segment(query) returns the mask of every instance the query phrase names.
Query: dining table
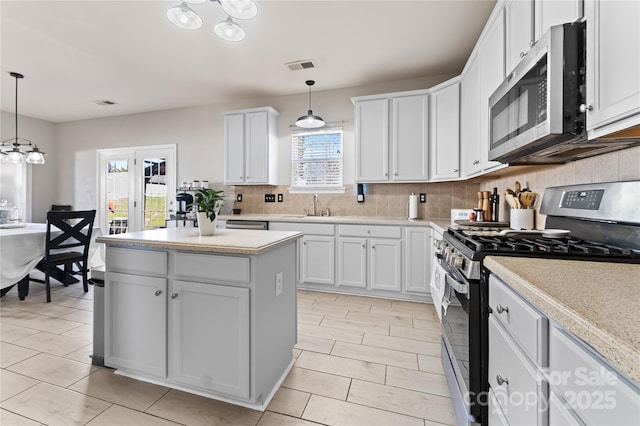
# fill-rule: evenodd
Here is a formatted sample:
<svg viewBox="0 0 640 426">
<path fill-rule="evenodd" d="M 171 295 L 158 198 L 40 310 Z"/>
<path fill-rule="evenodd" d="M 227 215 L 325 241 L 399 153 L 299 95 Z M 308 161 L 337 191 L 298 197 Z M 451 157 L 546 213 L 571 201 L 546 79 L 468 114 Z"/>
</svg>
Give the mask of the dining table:
<svg viewBox="0 0 640 426">
<path fill-rule="evenodd" d="M 29 290 L 29 273 L 36 269 L 43 271 L 45 270 L 38 265 L 45 255 L 47 223 L 26 223 L 20 226 L 4 228 L 0 227 L 0 298 L 17 284 L 19 300 L 24 300 Z M 53 268 L 50 272 L 50 276 L 66 285 L 79 282 L 78 279 L 57 268 Z M 101 263 L 101 257 L 96 244 L 92 242 L 90 246 L 89 259 L 89 267 L 96 266 Z M 92 229 L 92 240 L 101 235 L 100 229 L 96 227 Z M 55 233 L 62 231 L 51 230 Z"/>
</svg>

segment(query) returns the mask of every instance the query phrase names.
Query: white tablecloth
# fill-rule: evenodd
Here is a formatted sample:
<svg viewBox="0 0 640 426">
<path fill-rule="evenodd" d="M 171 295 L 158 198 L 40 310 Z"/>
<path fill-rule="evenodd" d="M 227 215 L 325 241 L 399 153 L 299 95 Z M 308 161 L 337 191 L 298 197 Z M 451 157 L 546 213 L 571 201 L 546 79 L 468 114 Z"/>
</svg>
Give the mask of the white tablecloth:
<svg viewBox="0 0 640 426">
<path fill-rule="evenodd" d="M 27 223 L 25 227 L 0 229 L 0 288 L 4 288 L 15 284 L 31 272 L 40 260 L 44 257 L 46 240 L 46 223 Z M 103 263 L 97 244 L 93 240 L 102 234 L 99 228 L 94 228 L 92 232 L 92 241 L 89 254 L 89 267 L 96 266 Z"/>
<path fill-rule="evenodd" d="M 0 229 L 0 288 L 4 288 L 15 284 L 31 271 L 44 256 L 45 252 L 46 228 L 46 224 L 42 223 L 27 223 L 26 227 L 18 228 L 14 228 Z"/>
</svg>

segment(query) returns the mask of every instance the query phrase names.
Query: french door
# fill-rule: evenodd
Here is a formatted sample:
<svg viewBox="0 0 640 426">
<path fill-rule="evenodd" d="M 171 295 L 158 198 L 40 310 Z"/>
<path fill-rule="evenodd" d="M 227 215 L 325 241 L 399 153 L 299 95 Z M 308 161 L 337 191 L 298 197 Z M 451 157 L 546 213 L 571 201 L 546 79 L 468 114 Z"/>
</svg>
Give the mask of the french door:
<svg viewBox="0 0 640 426">
<path fill-rule="evenodd" d="M 159 146 L 98 150 L 99 173 L 98 184 L 99 211 L 98 216 L 99 223 L 105 234 L 114 234 L 166 227 L 166 220 L 174 211 L 176 184 L 176 145 L 163 145 Z"/>
</svg>

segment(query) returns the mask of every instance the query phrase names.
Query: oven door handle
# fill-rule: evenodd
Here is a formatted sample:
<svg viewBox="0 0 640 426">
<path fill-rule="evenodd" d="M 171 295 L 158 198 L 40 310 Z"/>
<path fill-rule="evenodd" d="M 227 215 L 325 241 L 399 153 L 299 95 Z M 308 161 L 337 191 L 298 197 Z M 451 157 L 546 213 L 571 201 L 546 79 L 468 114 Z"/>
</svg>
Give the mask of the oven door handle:
<svg viewBox="0 0 640 426">
<path fill-rule="evenodd" d="M 455 280 L 451 275 L 447 274 L 445 276 L 446 281 L 451 287 L 453 289 L 458 293 L 463 294 L 467 294 L 468 292 L 468 284 L 464 283 L 461 283 Z"/>
</svg>

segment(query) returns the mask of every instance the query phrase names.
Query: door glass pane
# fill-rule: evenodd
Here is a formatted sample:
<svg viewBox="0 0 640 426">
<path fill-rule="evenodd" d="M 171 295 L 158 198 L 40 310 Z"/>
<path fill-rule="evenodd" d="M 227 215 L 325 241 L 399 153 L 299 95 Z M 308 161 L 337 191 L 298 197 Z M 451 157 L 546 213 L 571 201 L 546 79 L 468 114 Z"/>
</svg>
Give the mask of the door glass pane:
<svg viewBox="0 0 640 426">
<path fill-rule="evenodd" d="M 108 216 L 109 234 L 118 234 L 127 232 L 128 226 L 129 198 L 129 169 L 128 160 L 113 160 L 107 161 L 107 171 L 106 182 L 107 196 Z"/>
<path fill-rule="evenodd" d="M 144 168 L 144 215 L 143 222 L 145 230 L 165 227 L 166 211 L 167 207 L 166 164 L 166 158 L 146 158 L 143 160 Z"/>
</svg>

